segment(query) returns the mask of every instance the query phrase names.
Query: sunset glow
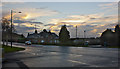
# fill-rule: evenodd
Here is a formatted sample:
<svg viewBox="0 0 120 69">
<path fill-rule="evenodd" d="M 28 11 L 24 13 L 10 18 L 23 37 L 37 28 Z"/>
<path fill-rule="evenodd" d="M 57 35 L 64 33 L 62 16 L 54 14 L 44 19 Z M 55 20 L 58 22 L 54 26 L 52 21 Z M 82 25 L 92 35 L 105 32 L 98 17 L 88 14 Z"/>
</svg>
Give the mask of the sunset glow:
<svg viewBox="0 0 120 69">
<path fill-rule="evenodd" d="M 87 33 L 92 35 L 88 37 L 101 36 L 98 34 L 102 32 L 107 28 L 111 28 L 113 29 L 115 25 L 116 25 L 118 20 L 117 11 L 117 3 L 83 3 L 85 4 L 77 3 L 43 3 L 22 3 L 22 6 L 21 3 L 16 5 L 20 6 L 18 7 L 14 6 L 14 4 L 6 4 L 6 7 L 9 7 L 7 8 L 6 9 L 3 5 L 3 12 L 4 10 L 3 16 L 4 16 L 9 20 L 10 20 L 10 16 L 9 9 L 13 8 L 15 11 L 19 11 L 23 12 L 21 14 L 13 13 L 13 21 L 14 19 L 16 29 L 20 30 L 18 32 L 25 30 L 25 32 L 21 32 L 25 35 L 27 35 L 27 32 L 30 31 L 31 33 L 34 32 L 35 23 L 37 26 L 37 31 L 38 29 L 40 33 L 40 30 L 44 29 L 51 30 L 51 32 L 56 32 L 54 33 L 59 34 L 60 29 L 62 25 L 67 25 L 67 27 L 71 33 L 71 37 L 75 37 L 75 29 L 77 25 L 78 32 L 81 32 L 79 37 L 82 37 L 84 35 L 83 31 L 86 30 L 90 30 Z M 23 27 L 27 29 L 26 30 L 24 29 L 23 28 Z M 17 27 L 20 26 L 19 28 Z M 64 5 L 61 5 L 62 4 Z M 31 25 L 32 24 L 34 25 Z"/>
<path fill-rule="evenodd" d="M 27 14 L 27 15 L 21 18 L 26 19 L 27 19 L 31 16 Z"/>
<path fill-rule="evenodd" d="M 65 21 L 61 21 L 64 22 L 76 22 L 74 23 L 79 22 L 85 22 L 81 20 L 67 20 Z"/>
</svg>

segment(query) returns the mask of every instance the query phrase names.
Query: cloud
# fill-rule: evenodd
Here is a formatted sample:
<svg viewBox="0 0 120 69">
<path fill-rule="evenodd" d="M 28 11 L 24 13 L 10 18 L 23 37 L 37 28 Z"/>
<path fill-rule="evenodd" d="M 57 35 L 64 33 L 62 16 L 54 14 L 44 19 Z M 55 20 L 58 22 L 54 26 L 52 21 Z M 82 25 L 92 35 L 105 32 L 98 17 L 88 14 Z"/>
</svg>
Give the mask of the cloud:
<svg viewBox="0 0 120 69">
<path fill-rule="evenodd" d="M 36 22 L 26 21 L 18 20 L 14 20 L 13 23 L 29 23 L 34 24 L 32 23 L 37 24 L 44 24 L 41 22 Z"/>
<path fill-rule="evenodd" d="M 101 7 L 101 9 L 106 10 L 104 13 L 107 13 L 113 11 L 117 11 L 118 9 L 118 2 L 111 2 L 113 3 L 109 3 L 97 5 Z"/>
<path fill-rule="evenodd" d="M 14 22 L 16 26 L 19 25 L 25 27 L 35 27 L 34 23 L 35 24 L 37 24 L 38 31 L 39 30 L 45 28 L 45 27 L 50 29 L 52 33 L 53 32 L 54 32 L 58 34 L 60 29 L 61 29 L 61 26 L 65 24 L 67 25 L 68 30 L 72 29 L 76 26 L 78 26 L 78 30 L 80 26 L 81 28 L 80 27 L 81 31 L 80 32 L 84 30 L 88 30 L 88 32 L 86 32 L 92 36 L 95 35 L 95 36 L 99 36 L 101 32 L 102 33 L 104 30 L 104 29 L 108 28 L 112 28 L 114 26 L 108 26 L 110 27 L 106 26 L 109 24 L 113 24 L 116 23 L 118 18 L 117 15 L 114 15 L 104 16 L 104 13 L 99 13 L 97 14 L 80 15 L 70 15 L 65 18 L 57 19 L 51 19 L 49 23 L 48 21 L 49 24 L 44 24 L 43 26 L 43 23 L 39 22 L 34 22 L 36 21 L 33 15 L 33 18 L 26 18 L 26 19 L 22 17 L 28 17 L 24 15 L 19 15 L 15 16 Z M 29 30 L 32 31 L 33 33 L 33 30 Z M 30 24 L 32 23 L 33 25 Z M 73 33 L 75 33 L 74 31 Z M 81 35 L 83 35 L 82 33 Z M 19 24 L 20 23 L 22 24 Z"/>
<path fill-rule="evenodd" d="M 95 25 L 84 25 L 87 27 L 95 27 Z"/>
<path fill-rule="evenodd" d="M 0 7 L 4 6 L 2 5 L 4 4 L 0 3 Z"/>
<path fill-rule="evenodd" d="M 27 23 L 26 26 L 29 22 L 29 24 L 44 24 L 41 22 L 37 22 L 26 20 L 13 20 L 13 24 L 17 24 L 16 25 L 20 24 Z M 10 21 L 9 19 L 8 21 Z"/>
<path fill-rule="evenodd" d="M 19 26 L 30 27 L 35 27 L 36 24 L 36 28 L 43 28 L 41 27 L 43 23 L 39 22 L 35 22 L 27 21 L 18 20 L 14 20 L 13 23 L 15 26 Z"/>
<path fill-rule="evenodd" d="M 89 18 L 92 19 L 97 19 L 95 18 Z"/>
<path fill-rule="evenodd" d="M 70 30 L 72 37 L 74 34 L 72 33 L 76 33 L 72 30 L 75 30 L 75 26 L 78 26 L 78 30 L 82 30 L 78 32 L 83 32 L 83 30 L 87 30 L 87 35 L 88 33 L 90 37 L 96 36 L 100 36 L 100 32 L 101 34 L 105 29 L 109 28 L 113 28 L 116 24 L 118 20 L 118 19 L 117 15 L 111 15 L 105 16 L 104 13 L 97 13 L 99 14 L 95 14 L 83 15 L 72 15 L 65 17 L 67 18 L 57 19 L 51 19 L 50 23 L 54 24 L 56 25 L 52 25 L 50 28 L 52 32 L 54 32 L 58 33 L 58 31 L 53 31 L 56 30 L 60 30 L 59 27 L 60 29 L 62 25 L 66 24 L 68 29 Z M 82 37 L 84 34 L 82 34 L 80 33 Z"/>
<path fill-rule="evenodd" d="M 102 33 L 103 32 L 108 28 L 113 30 L 113 32 L 116 24 L 117 26 L 117 23 L 110 23 L 106 24 L 100 25 L 94 27 L 94 28 L 91 29 L 90 33 L 92 34 L 96 34 L 96 36 L 100 36 Z"/>
<path fill-rule="evenodd" d="M 8 5 L 20 4 L 24 4 L 26 2 L 2 2 L 2 4 L 3 6 Z"/>
<path fill-rule="evenodd" d="M 73 25 L 68 25 L 65 27 L 73 27 Z"/>
<path fill-rule="evenodd" d="M 20 9 L 15 9 L 17 10 L 21 9 L 21 10 L 25 16 L 23 17 L 26 19 L 34 18 L 42 16 L 51 16 L 59 13 L 54 11 L 54 10 L 47 9 L 43 9 L 29 8 L 18 8 Z M 28 11 L 28 9 L 29 9 L 29 10 Z"/>
<path fill-rule="evenodd" d="M 39 8 L 35 8 L 38 9 L 47 9 L 49 7 L 41 7 Z"/>
<path fill-rule="evenodd" d="M 44 26 L 40 24 L 44 24 L 41 22 L 37 22 L 36 18 L 42 17 L 45 16 L 52 16 L 58 14 L 59 12 L 55 10 L 52 10 L 45 8 L 40 7 L 42 8 L 37 9 L 39 8 L 20 8 L 14 9 L 13 10 L 13 11 L 18 12 L 19 10 L 20 9 L 20 10 L 22 13 L 21 14 L 15 13 L 13 13 L 13 21 L 15 25 L 17 25 L 27 27 L 34 27 L 36 23 L 36 27 L 40 29 L 44 28 Z M 5 8 L 2 10 L 3 14 L 2 12 L 3 16 L 3 17 L 7 18 L 9 21 L 11 16 L 10 15 L 9 9 L 5 9 Z M 31 25 L 32 24 L 34 25 Z"/>
<path fill-rule="evenodd" d="M 111 8 L 109 7 L 114 6 L 118 4 L 118 2 L 113 2 L 111 3 L 101 4 L 98 6 L 105 8 Z"/>
<path fill-rule="evenodd" d="M 33 27 L 35 26 L 29 23 L 23 23 L 21 24 L 20 25 L 20 26 L 29 27 Z"/>
<path fill-rule="evenodd" d="M 56 24 L 54 24 L 46 24 L 43 26 L 52 26 Z"/>
<path fill-rule="evenodd" d="M 55 32 L 61 31 L 59 30 L 52 30 Z"/>
<path fill-rule="evenodd" d="M 26 23 L 26 21 L 18 20 L 13 20 L 13 23 Z"/>
<path fill-rule="evenodd" d="M 24 34 L 26 37 L 28 32 L 29 33 L 34 32 L 34 29 L 36 28 L 32 27 L 20 26 L 16 25 L 18 26 L 15 26 L 15 28 L 17 32 L 18 33 L 20 34 Z"/>
<path fill-rule="evenodd" d="M 97 13 L 99 14 L 94 14 L 82 15 L 72 15 L 67 17 L 78 18 L 82 19 L 89 18 L 99 18 L 103 16 L 105 14 L 103 13 Z"/>
<path fill-rule="evenodd" d="M 22 13 L 21 14 L 13 13 L 14 18 L 25 19 L 33 19 L 43 16 L 52 16 L 57 14 L 60 13 L 55 10 L 52 10 L 44 8 L 38 8 L 40 9 L 32 8 L 15 8 L 17 9 L 13 9 L 13 11 L 18 12 L 19 12 L 19 9 Z M 3 9 L 3 16 L 7 18 L 8 19 L 10 19 L 10 14 L 9 9 L 7 10 L 8 9 Z M 28 9 L 29 9 L 29 10 L 28 11 Z"/>
<path fill-rule="evenodd" d="M 27 21 L 30 23 L 40 24 L 44 24 L 41 22 L 33 22 Z"/>
<path fill-rule="evenodd" d="M 90 20 L 92 19 L 90 18 L 96 18 L 97 19 L 103 16 L 105 14 L 100 13 L 102 14 L 98 13 L 100 14 L 96 14 L 82 15 L 73 15 L 67 16 L 67 18 L 62 19 L 64 18 L 60 19 L 51 19 L 50 23 L 54 23 L 55 25 L 50 27 L 50 29 L 52 29 L 57 26 L 60 25 L 66 24 L 71 25 L 73 25 L 75 28 L 76 24 L 77 26 L 86 25 L 86 23 Z"/>
<path fill-rule="evenodd" d="M 102 14 L 96 14 L 82 15 L 71 15 L 67 17 L 69 18 L 59 19 L 51 19 L 50 23 L 54 23 L 56 25 L 50 27 L 52 28 L 56 26 L 65 24 L 72 25 L 75 27 L 77 24 L 77 26 L 80 25 L 86 25 L 90 20 L 94 20 L 90 18 L 99 19 L 100 18 L 105 14 L 100 13 Z"/>
<path fill-rule="evenodd" d="M 112 3 L 108 3 L 104 4 L 100 4 L 99 6 L 110 6 L 114 4 Z"/>
<path fill-rule="evenodd" d="M 97 31 L 97 29 L 93 29 L 92 31 L 89 32 L 96 33 Z"/>
<path fill-rule="evenodd" d="M 62 17 L 58 19 L 59 18 L 54 18 L 50 20 L 48 20 L 47 24 L 43 24 L 43 23 L 38 21 L 42 20 L 38 18 L 40 18 L 43 17 L 43 20 L 45 16 L 46 19 L 48 15 L 49 18 L 49 16 L 53 16 L 59 14 L 60 12 L 56 10 L 52 10 L 47 7 L 41 7 L 37 8 L 22 8 L 12 9 L 16 11 L 22 10 L 22 14 L 13 13 L 15 14 L 13 14 L 14 18 L 14 22 L 13 20 L 15 26 L 25 27 L 25 28 L 21 30 L 27 29 L 26 33 L 27 32 L 33 32 L 35 25 L 36 23 L 38 30 L 45 28 L 51 28 L 49 29 L 53 32 L 57 32 L 58 33 L 62 25 L 66 24 L 68 29 L 68 31 L 69 29 L 72 35 L 75 33 L 75 26 L 78 26 L 78 30 L 80 33 L 80 35 L 83 35 L 83 30 L 87 30 L 87 34 L 92 35 L 98 35 L 103 32 L 106 28 L 113 28 L 115 23 L 119 20 L 118 19 L 117 15 L 110 15 L 108 16 L 105 14 L 106 12 L 99 13 L 93 14 L 72 15 L 65 16 L 63 19 Z M 108 9 L 110 11 L 113 11 L 113 9 L 116 9 L 116 4 L 110 3 L 108 3 L 104 4 L 106 3 L 98 5 L 103 9 L 101 10 L 106 10 L 108 13 Z M 9 20 L 10 18 L 10 14 L 9 10 L 5 9 L 7 10 L 3 10 L 3 12 L 4 16 L 6 16 Z M 30 29 L 28 28 L 33 27 Z M 36 22 L 37 20 L 38 22 Z"/>
</svg>

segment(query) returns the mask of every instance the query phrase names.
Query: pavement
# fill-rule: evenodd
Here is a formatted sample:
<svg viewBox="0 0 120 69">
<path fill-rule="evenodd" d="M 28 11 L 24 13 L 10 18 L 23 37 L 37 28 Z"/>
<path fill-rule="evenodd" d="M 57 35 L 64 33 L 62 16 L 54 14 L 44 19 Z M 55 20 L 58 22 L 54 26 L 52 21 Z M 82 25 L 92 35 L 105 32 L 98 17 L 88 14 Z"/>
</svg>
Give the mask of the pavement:
<svg viewBox="0 0 120 69">
<path fill-rule="evenodd" d="M 15 53 L 9 53 L 5 55 L 5 59 L 2 64 L 3 64 L 2 67 L 4 69 L 14 68 L 21 69 L 29 69 L 21 60 L 14 58 L 8 58 L 11 56 L 15 55 Z"/>
<path fill-rule="evenodd" d="M 17 52 L 11 53 L 5 55 L 6 59 L 7 60 L 3 63 L 3 67 L 17 67 L 21 69 L 26 68 L 24 69 L 28 69 L 32 67 L 118 67 L 118 61 L 119 63 L 118 58 L 119 60 L 118 53 L 118 49 L 116 48 L 97 48 L 81 47 L 66 47 L 47 45 L 49 46 L 41 45 L 27 45 L 19 43 L 14 43 L 14 46 L 26 48 L 26 50 Z"/>
</svg>

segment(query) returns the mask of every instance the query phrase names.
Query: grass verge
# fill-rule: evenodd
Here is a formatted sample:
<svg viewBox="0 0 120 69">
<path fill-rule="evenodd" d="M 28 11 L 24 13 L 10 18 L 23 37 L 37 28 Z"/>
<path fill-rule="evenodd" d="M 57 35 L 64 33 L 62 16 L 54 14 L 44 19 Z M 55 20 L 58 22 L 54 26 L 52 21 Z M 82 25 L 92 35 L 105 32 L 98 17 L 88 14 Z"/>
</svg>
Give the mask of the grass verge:
<svg viewBox="0 0 120 69">
<path fill-rule="evenodd" d="M 17 51 L 25 50 L 25 48 L 16 47 L 12 47 L 12 48 L 9 46 L 2 46 L 3 49 L 4 47 L 4 53 L 16 52 Z"/>
</svg>

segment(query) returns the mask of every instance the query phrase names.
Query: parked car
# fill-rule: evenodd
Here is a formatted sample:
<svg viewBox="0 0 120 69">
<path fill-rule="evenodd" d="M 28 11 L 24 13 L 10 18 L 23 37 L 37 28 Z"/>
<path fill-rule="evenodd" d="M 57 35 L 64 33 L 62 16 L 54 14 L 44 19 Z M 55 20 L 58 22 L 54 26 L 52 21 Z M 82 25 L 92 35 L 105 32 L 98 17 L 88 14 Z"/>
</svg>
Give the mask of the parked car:
<svg viewBox="0 0 120 69">
<path fill-rule="evenodd" d="M 27 45 L 31 45 L 32 44 L 31 41 L 26 41 L 25 44 Z"/>
</svg>

